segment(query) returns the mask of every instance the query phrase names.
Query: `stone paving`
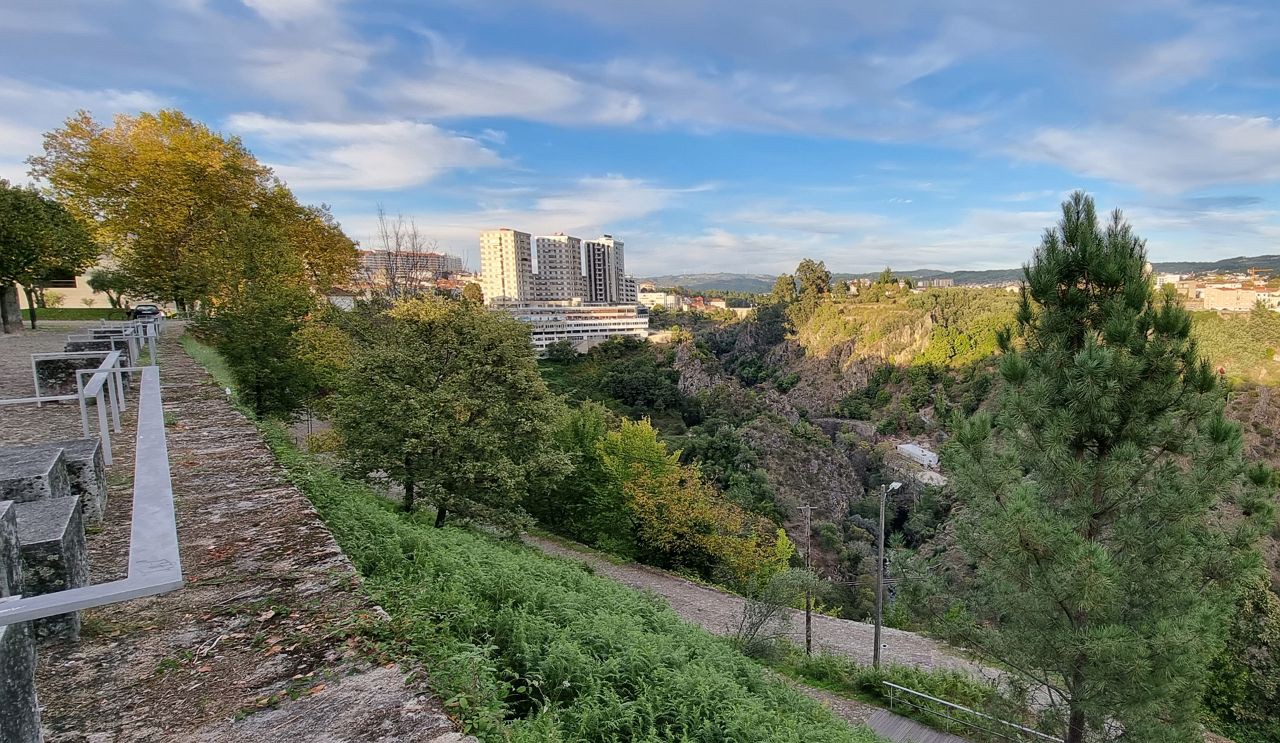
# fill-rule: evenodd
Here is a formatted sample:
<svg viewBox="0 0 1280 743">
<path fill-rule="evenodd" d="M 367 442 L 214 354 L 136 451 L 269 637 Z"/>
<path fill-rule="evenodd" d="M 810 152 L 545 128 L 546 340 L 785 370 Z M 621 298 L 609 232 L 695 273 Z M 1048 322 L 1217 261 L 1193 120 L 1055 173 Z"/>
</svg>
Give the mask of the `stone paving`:
<svg viewBox="0 0 1280 743">
<path fill-rule="evenodd" d="M 356 573 L 303 495 L 289 483 L 253 425 L 231 406 L 222 390 L 178 345 L 173 324 L 160 352 L 167 434 L 186 587 L 175 592 L 84 612 L 81 641 L 40 649 L 37 682 L 47 743 L 126 741 L 292 741 L 434 743 L 462 740 L 434 697 L 418 684 L 408 685 L 401 667 L 374 665 L 361 646 L 362 628 L 384 616 L 365 596 Z M 123 433 L 113 438 L 118 459 L 108 471 L 109 507 L 101 529 L 87 535 L 93 582 L 113 579 L 125 573 L 130 513 L 134 409 L 131 405 Z M 79 415 L 74 405 L 0 407 L 0 443 L 60 439 L 79 434 Z M 0 398 L 31 395 L 29 352 L 59 349 L 70 323 L 54 329 L 0 338 Z"/>
</svg>

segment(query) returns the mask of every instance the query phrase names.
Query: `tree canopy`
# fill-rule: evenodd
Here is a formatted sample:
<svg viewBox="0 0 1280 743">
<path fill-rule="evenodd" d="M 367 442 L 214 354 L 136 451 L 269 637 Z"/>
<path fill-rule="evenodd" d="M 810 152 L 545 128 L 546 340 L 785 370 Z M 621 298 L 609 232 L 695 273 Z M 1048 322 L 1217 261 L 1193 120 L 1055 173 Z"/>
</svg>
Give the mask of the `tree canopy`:
<svg viewBox="0 0 1280 743">
<path fill-rule="evenodd" d="M 109 127 L 97 122 L 85 111 L 67 120 L 62 128 L 45 134 L 43 154 L 30 158 L 32 176 L 46 183 L 48 192 L 84 224 L 90 225 L 97 240 L 111 251 L 136 295 L 175 302 L 180 309 L 199 301 L 218 302 L 246 278 L 241 271 L 258 246 L 236 239 L 243 234 L 241 223 L 252 216 L 273 221 L 299 261 L 293 263 L 298 273 L 290 280 L 322 289 L 349 276 L 356 263 L 354 244 L 344 235 L 325 207 L 300 206 L 289 190 L 234 137 L 225 137 L 173 109 L 133 116 L 118 115 Z"/>
<path fill-rule="evenodd" d="M 0 179 L 0 290 L 15 284 L 22 285 L 26 292 L 31 313 L 32 328 L 36 323 L 34 294 L 40 284 L 52 276 L 61 273 L 76 275 L 92 264 L 101 252 L 84 227 L 59 203 L 42 195 L 33 189 L 13 186 Z"/>
<path fill-rule="evenodd" d="M 560 477 L 570 463 L 553 445 L 552 433 L 561 405 L 547 390 L 530 349 L 527 325 L 469 302 L 432 298 L 403 301 L 385 312 L 387 322 L 366 332 L 358 341 L 336 404 L 335 424 L 344 437 L 351 462 L 361 472 L 382 471 L 404 483 L 406 507 L 412 509 L 419 497 L 436 507 L 438 526 L 451 513 L 515 527 L 525 514 L 520 504 L 530 487 Z"/>
</svg>

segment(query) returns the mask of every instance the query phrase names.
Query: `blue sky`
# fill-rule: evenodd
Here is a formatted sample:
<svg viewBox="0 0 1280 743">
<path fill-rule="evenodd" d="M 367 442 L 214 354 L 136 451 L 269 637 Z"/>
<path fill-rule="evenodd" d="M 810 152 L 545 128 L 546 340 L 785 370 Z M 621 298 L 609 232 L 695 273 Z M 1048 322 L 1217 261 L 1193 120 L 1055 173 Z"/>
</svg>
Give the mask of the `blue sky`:
<svg viewBox="0 0 1280 743">
<path fill-rule="evenodd" d="M 497 226 L 589 236 L 608 231 L 626 239 L 628 268 L 637 275 L 703 271 L 779 273 L 809 255 L 838 270 L 1008 267 L 1026 260 L 1065 192 L 1084 187 L 1106 208 L 1121 207 L 1148 241 L 1152 259 L 1204 259 L 1280 251 L 1280 12 L 1270 4 L 1150 0 L 1077 3 L 807 0 L 658 0 L 400 1 L 283 0 L 4 0 L 0 19 L 0 177 L 24 180 L 24 158 L 39 149 L 40 135 L 81 107 L 104 119 L 115 113 L 174 106 L 245 142 L 307 201 L 330 203 L 350 235 L 370 246 L 377 206 L 410 217 L 440 247 L 476 260 L 478 229 Z"/>
</svg>

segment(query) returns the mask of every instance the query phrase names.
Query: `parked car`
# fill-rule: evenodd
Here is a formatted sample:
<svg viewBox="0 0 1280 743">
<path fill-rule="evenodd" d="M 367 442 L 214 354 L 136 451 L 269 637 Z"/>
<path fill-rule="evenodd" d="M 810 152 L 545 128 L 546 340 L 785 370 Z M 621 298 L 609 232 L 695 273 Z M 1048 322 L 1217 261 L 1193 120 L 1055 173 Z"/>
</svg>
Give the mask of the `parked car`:
<svg viewBox="0 0 1280 743">
<path fill-rule="evenodd" d="M 129 319 L 140 319 L 147 318 L 164 317 L 164 312 L 158 305 L 151 303 L 145 303 L 133 306 L 128 312 Z"/>
</svg>

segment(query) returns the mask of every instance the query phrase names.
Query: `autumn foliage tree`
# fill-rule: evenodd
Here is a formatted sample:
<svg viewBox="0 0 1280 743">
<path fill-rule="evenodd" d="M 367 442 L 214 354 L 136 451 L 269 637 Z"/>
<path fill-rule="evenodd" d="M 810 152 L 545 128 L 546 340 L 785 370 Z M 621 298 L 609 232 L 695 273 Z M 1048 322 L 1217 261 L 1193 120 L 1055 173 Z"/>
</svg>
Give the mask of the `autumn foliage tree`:
<svg viewBox="0 0 1280 743">
<path fill-rule="evenodd" d="M 355 246 L 342 232 L 325 207 L 304 207 L 236 137 L 224 136 L 174 110 L 117 116 L 109 127 L 82 111 L 45 136 L 43 154 L 30 158 L 31 174 L 83 224 L 90 225 L 97 240 L 109 249 L 135 295 L 174 302 L 181 311 L 199 302 L 215 304 L 237 290 L 245 280 L 246 255 L 258 247 L 238 240 L 245 219 L 270 219 L 299 261 L 291 263 L 299 272 L 287 279 L 302 286 L 324 288 L 348 277 L 356 264 Z"/>
<path fill-rule="evenodd" d="M 612 512 L 626 514 L 634 531 L 634 542 L 641 560 L 665 566 L 697 570 L 709 576 L 718 569 L 732 582 L 743 584 L 772 559 L 776 530 L 772 524 L 727 500 L 695 467 L 680 464 L 680 452 L 669 452 L 648 420 L 622 420 L 618 429 L 605 434 L 597 444 L 604 469 L 609 478 L 602 498 Z"/>
</svg>

